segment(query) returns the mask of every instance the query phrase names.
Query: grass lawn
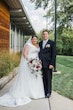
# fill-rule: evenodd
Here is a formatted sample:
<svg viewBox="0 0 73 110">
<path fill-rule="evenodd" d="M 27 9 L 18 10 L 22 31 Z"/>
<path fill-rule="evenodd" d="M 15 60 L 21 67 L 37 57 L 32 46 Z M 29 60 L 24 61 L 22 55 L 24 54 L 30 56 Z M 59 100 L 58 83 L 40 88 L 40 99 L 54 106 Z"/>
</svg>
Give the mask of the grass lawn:
<svg viewBox="0 0 73 110">
<path fill-rule="evenodd" d="M 57 70 L 61 71 L 61 74 L 54 74 L 53 77 L 53 90 L 59 93 L 60 94 L 65 96 L 73 100 L 73 57 L 71 56 L 57 56 Z"/>
</svg>

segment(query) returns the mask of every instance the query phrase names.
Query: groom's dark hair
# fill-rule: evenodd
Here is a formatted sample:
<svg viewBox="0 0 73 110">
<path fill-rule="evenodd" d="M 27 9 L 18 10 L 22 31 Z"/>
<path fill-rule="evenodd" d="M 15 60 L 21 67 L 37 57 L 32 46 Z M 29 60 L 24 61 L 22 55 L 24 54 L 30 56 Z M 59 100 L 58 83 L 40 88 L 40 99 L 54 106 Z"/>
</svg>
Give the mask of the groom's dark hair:
<svg viewBox="0 0 73 110">
<path fill-rule="evenodd" d="M 48 33 L 50 32 L 46 29 L 42 31 L 42 33 L 47 32 Z"/>
</svg>

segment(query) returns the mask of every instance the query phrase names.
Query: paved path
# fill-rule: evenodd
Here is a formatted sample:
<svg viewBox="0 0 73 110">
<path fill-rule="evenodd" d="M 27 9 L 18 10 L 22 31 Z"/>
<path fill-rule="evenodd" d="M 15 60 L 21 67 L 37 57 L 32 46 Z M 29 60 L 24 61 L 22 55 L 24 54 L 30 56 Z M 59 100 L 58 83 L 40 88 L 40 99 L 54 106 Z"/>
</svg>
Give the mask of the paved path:
<svg viewBox="0 0 73 110">
<path fill-rule="evenodd" d="M 52 95 L 50 99 L 46 99 L 48 98 L 44 99 L 46 98 L 42 99 L 34 100 L 30 103 L 25 105 L 14 108 L 0 106 L 0 110 L 73 110 L 73 101 L 60 95 L 55 92 L 52 92 Z M 14 82 L 15 78 L 5 86 L 0 92 L 0 96 L 7 92 L 11 86 Z"/>
<path fill-rule="evenodd" d="M 49 107 L 49 100 L 44 98 L 45 99 L 34 100 L 30 103 L 25 105 L 13 108 L 9 107 L 6 107 L 0 106 L 0 110 L 50 110 Z M 0 96 L 7 92 L 11 86 L 14 82 L 15 78 L 10 82 L 1 90 L 0 91 Z"/>
<path fill-rule="evenodd" d="M 51 98 L 50 97 L 51 110 L 73 110 L 73 100 L 71 100 L 58 94 L 55 92 L 53 92 Z"/>
</svg>

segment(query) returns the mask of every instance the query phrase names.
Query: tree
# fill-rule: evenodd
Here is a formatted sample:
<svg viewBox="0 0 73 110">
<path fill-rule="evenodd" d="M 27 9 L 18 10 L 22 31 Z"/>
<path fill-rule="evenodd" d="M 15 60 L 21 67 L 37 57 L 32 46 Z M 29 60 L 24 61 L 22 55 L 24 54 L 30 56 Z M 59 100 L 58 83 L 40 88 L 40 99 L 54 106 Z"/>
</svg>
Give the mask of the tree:
<svg viewBox="0 0 73 110">
<path fill-rule="evenodd" d="M 57 0 L 57 47 L 56 45 L 57 49 L 57 54 L 58 54 L 73 55 L 73 44 L 72 46 L 73 40 L 73 29 L 72 25 L 73 27 L 72 21 L 73 23 L 73 0 Z M 47 12 L 47 16 L 51 17 L 51 21 L 54 22 L 54 0 L 30 0 L 30 1 L 35 3 L 36 7 L 36 9 L 40 7 L 44 8 L 44 9 L 48 7 L 49 2 L 51 2 L 51 6 L 49 7 Z"/>
<path fill-rule="evenodd" d="M 30 1 L 35 3 L 36 9 L 40 7 L 44 8 L 44 9 L 48 6 L 48 2 L 51 0 L 30 0 Z"/>
<path fill-rule="evenodd" d="M 70 27 L 71 28 L 72 27 L 73 15 L 73 0 L 60 0 L 62 1 L 58 0 L 57 1 L 57 23 L 59 28 L 59 32 L 61 32 L 64 27 Z M 35 3 L 36 8 L 37 8 L 41 7 L 45 9 L 46 8 L 48 7 L 49 2 L 51 2 L 51 6 L 48 10 L 47 15 L 48 16 L 52 18 L 53 19 L 51 19 L 53 23 L 54 19 L 54 0 L 30 0 L 30 1 Z"/>
</svg>

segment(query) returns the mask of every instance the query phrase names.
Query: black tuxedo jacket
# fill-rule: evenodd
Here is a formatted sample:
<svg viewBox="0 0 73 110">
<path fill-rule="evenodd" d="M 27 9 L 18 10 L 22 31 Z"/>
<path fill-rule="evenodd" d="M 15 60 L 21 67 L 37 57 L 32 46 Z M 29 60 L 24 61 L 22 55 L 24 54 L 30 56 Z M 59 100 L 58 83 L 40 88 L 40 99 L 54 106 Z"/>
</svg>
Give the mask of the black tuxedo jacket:
<svg viewBox="0 0 73 110">
<path fill-rule="evenodd" d="M 55 50 L 56 46 L 55 48 L 55 42 L 51 40 L 48 40 L 48 41 L 45 46 L 44 49 L 42 45 L 43 45 L 43 41 L 42 40 L 39 44 L 40 48 L 39 57 L 40 58 L 42 62 L 43 68 L 48 68 L 50 66 L 48 65 L 53 65 L 54 66 L 55 59 L 56 53 L 56 48 Z"/>
</svg>

